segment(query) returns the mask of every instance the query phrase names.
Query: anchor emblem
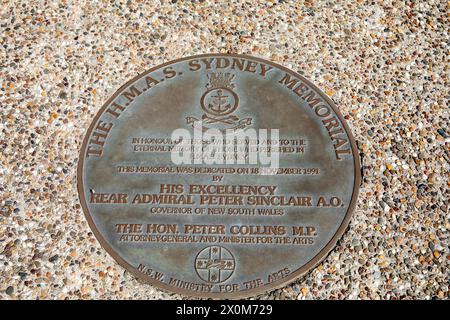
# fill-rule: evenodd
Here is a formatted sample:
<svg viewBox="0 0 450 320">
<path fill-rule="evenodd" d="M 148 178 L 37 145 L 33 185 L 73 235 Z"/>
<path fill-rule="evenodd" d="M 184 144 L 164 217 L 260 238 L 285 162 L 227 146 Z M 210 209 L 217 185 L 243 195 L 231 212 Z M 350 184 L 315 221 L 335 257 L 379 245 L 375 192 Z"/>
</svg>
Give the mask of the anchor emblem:
<svg viewBox="0 0 450 320">
<path fill-rule="evenodd" d="M 236 92 L 233 90 L 235 86 L 232 82 L 235 76 L 235 75 L 228 73 L 207 74 L 209 81 L 206 86 L 207 91 L 203 93 L 200 99 L 200 103 L 201 107 L 204 112 L 201 119 L 205 130 L 209 129 L 209 125 L 214 124 L 214 128 L 221 129 L 232 129 L 237 130 L 242 129 L 251 124 L 252 119 L 250 118 L 241 119 L 237 116 L 232 114 L 237 108 L 239 104 L 239 98 Z M 187 117 L 185 121 L 193 126 L 194 121 L 200 121 L 193 117 Z"/>
<path fill-rule="evenodd" d="M 224 112 L 231 108 L 231 105 L 228 103 L 222 110 L 222 103 L 223 101 L 227 101 L 229 96 L 225 95 L 223 95 L 222 90 L 223 89 L 218 89 L 217 92 L 217 94 L 212 96 L 213 100 L 217 106 L 218 107 L 214 107 L 214 105 L 210 103 L 211 104 L 208 104 L 209 109 L 215 112 L 215 113 L 219 113 L 219 114 Z"/>
</svg>

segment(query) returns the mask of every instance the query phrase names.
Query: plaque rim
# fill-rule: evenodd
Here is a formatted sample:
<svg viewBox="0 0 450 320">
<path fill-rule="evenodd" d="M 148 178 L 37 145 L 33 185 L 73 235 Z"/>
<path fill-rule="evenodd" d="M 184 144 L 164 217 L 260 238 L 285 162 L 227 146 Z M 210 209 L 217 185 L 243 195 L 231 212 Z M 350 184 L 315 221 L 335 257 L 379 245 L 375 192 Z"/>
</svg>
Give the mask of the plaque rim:
<svg viewBox="0 0 450 320">
<path fill-rule="evenodd" d="M 85 133 L 78 157 L 76 178 L 77 182 L 78 197 L 85 217 L 91 230 L 103 249 L 122 267 L 134 276 L 145 283 L 170 293 L 174 293 L 189 297 L 217 299 L 240 299 L 252 297 L 282 288 L 310 272 L 319 264 L 326 259 L 329 254 L 335 247 L 339 239 L 341 239 L 347 228 L 355 210 L 356 205 L 358 198 L 361 181 L 361 168 L 357 145 L 351 130 L 336 104 L 319 88 L 310 81 L 298 73 L 290 69 L 279 64 L 266 59 L 245 54 L 211 53 L 202 54 L 187 56 L 162 63 L 152 67 L 137 75 L 125 83 L 116 90 L 97 111 L 88 128 Z M 145 276 L 141 273 L 133 266 L 127 262 L 110 246 L 96 227 L 87 206 L 83 188 L 83 166 L 85 159 L 85 153 L 89 138 L 96 124 L 100 117 L 104 112 L 107 106 L 131 84 L 146 75 L 158 69 L 183 61 L 205 57 L 234 57 L 252 60 L 267 64 L 286 72 L 296 77 L 308 85 L 314 92 L 322 97 L 331 107 L 342 124 L 350 141 L 354 163 L 354 182 L 351 200 L 344 218 L 341 223 L 336 232 L 330 240 L 314 257 L 301 267 L 293 271 L 287 276 L 271 283 L 247 290 L 242 290 L 237 292 L 225 293 L 216 292 L 202 293 L 171 286 L 167 284 Z"/>
</svg>

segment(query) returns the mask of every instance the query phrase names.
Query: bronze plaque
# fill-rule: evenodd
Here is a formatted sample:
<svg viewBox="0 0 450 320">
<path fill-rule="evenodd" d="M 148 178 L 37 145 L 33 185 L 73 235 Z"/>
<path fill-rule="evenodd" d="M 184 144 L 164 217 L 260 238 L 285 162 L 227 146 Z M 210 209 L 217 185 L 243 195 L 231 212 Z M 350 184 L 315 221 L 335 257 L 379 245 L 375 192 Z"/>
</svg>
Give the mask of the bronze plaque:
<svg viewBox="0 0 450 320">
<path fill-rule="evenodd" d="M 285 285 L 317 265 L 333 247 L 346 228 L 355 205 L 360 181 L 358 154 L 351 132 L 337 108 L 329 98 L 310 82 L 298 74 L 277 64 L 255 57 L 240 55 L 207 54 L 179 59 L 153 68 L 139 75 L 120 88 L 104 105 L 93 120 L 84 140 L 78 165 L 78 187 L 81 203 L 88 222 L 98 240 L 117 262 L 137 277 L 157 287 L 189 296 L 219 298 L 238 298 L 259 294 Z"/>
</svg>

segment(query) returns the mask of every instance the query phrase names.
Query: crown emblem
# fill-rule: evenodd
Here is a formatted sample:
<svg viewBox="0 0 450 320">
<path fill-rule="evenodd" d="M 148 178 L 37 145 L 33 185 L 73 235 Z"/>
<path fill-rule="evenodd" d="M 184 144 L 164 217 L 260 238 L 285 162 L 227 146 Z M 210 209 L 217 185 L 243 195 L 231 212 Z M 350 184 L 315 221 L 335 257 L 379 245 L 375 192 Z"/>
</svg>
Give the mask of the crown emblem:
<svg viewBox="0 0 450 320">
<path fill-rule="evenodd" d="M 226 73 L 214 73 L 206 75 L 208 76 L 209 82 L 206 86 L 207 89 L 220 88 L 224 88 L 233 89 L 235 86 L 232 82 L 235 76 L 234 74 Z"/>
<path fill-rule="evenodd" d="M 246 118 L 240 119 L 237 115 L 233 114 L 239 106 L 239 95 L 233 90 L 236 85 L 232 83 L 235 78 L 235 75 L 230 73 L 221 73 L 219 72 L 207 74 L 208 82 L 206 85 L 206 90 L 200 97 L 200 104 L 201 110 L 204 112 L 200 120 L 192 116 L 186 117 L 186 123 L 195 128 L 194 124 L 199 121 L 205 131 L 211 128 L 222 130 L 230 129 L 235 131 L 243 129 L 251 124 L 253 118 Z"/>
</svg>

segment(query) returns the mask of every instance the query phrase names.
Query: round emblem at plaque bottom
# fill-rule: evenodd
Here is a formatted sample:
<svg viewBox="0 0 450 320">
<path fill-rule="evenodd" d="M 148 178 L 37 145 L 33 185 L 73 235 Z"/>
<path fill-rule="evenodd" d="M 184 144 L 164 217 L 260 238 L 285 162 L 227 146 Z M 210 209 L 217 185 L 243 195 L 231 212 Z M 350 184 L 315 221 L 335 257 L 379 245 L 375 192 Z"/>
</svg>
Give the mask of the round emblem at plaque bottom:
<svg viewBox="0 0 450 320">
<path fill-rule="evenodd" d="M 233 256 L 230 251 L 225 248 L 218 246 L 209 246 L 200 251 L 195 260 L 195 268 L 200 278 L 206 282 L 215 283 L 220 283 L 226 281 L 232 274 L 235 268 L 235 261 Z"/>
<path fill-rule="evenodd" d="M 153 67 L 126 83 L 101 107 L 88 129 L 81 148 L 77 174 L 79 198 L 89 226 L 102 246 L 118 263 L 140 279 L 159 288 L 184 295 L 208 298 L 239 298 L 252 296 L 287 285 L 313 268 L 327 256 L 347 227 L 356 203 L 360 181 L 360 167 L 356 145 L 349 128 L 335 104 L 311 82 L 289 69 L 264 59 L 242 55 L 206 54 L 183 58 Z"/>
</svg>

